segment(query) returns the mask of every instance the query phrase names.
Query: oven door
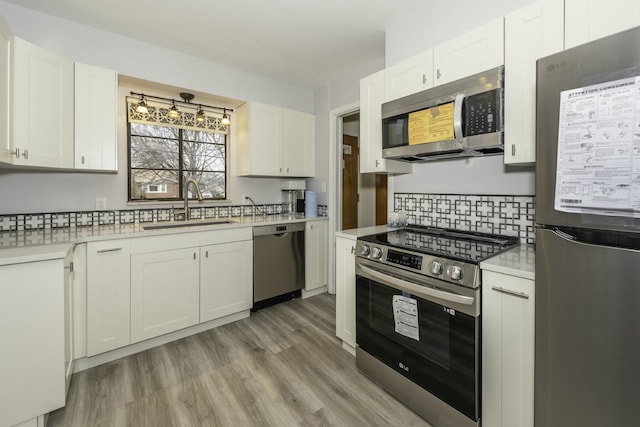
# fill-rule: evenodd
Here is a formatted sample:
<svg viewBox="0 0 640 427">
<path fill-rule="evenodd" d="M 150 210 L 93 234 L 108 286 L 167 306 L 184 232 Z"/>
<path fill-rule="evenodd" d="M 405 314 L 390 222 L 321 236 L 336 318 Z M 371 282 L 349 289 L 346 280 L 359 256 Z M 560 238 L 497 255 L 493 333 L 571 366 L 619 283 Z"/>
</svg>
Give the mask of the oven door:
<svg viewBox="0 0 640 427">
<path fill-rule="evenodd" d="M 396 269 L 365 260 L 358 259 L 356 263 L 356 331 L 357 343 L 360 348 L 412 381 L 474 421 L 479 420 L 479 349 L 480 325 L 478 291 L 444 283 L 436 279 L 426 279 L 431 283 L 424 283 L 425 277 L 402 271 L 403 277 L 399 277 Z M 414 306 L 417 314 L 416 319 L 411 312 Z M 387 274 L 395 269 L 393 276 Z"/>
</svg>

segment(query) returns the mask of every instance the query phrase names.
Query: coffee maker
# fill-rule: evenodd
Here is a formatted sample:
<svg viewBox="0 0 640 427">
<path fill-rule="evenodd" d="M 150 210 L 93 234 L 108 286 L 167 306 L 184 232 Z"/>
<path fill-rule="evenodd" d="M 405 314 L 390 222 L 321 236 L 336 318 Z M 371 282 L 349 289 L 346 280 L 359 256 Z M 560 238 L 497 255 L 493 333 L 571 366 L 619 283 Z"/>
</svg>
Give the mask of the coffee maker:
<svg viewBox="0 0 640 427">
<path fill-rule="evenodd" d="M 294 181 L 284 181 L 282 184 L 282 213 L 288 214 L 299 213 L 304 213 L 305 209 L 304 201 L 306 184 L 304 180 L 296 180 Z"/>
</svg>

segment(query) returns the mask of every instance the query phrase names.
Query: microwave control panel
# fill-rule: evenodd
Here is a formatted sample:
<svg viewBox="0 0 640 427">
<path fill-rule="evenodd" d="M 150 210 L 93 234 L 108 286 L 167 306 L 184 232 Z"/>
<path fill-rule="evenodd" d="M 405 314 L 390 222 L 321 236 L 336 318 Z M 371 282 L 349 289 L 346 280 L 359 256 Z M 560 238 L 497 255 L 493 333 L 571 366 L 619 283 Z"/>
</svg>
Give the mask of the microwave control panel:
<svg viewBox="0 0 640 427">
<path fill-rule="evenodd" d="M 497 89 L 466 97 L 464 101 L 464 135 L 469 136 L 493 133 L 500 129 L 500 103 L 501 89 Z"/>
</svg>

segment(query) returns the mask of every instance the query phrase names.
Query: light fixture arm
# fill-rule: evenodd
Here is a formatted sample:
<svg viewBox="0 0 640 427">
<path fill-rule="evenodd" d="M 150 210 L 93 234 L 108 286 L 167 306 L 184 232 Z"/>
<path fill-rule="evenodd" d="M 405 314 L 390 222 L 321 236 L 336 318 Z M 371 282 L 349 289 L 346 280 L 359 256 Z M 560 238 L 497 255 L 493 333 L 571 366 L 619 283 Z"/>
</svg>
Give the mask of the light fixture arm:
<svg viewBox="0 0 640 427">
<path fill-rule="evenodd" d="M 138 96 L 142 99 L 152 99 L 164 101 L 169 105 L 175 105 L 176 103 L 187 106 L 193 107 L 194 104 L 190 102 L 182 101 L 171 98 L 167 98 L 158 96 L 149 95 L 132 91 L 131 90 L 130 95 L 134 96 Z M 234 110 L 230 108 L 214 106 L 203 104 L 198 103 L 201 111 L 203 106 L 208 109 L 213 109 L 222 111 L 224 115 L 228 112 L 233 112 Z"/>
</svg>

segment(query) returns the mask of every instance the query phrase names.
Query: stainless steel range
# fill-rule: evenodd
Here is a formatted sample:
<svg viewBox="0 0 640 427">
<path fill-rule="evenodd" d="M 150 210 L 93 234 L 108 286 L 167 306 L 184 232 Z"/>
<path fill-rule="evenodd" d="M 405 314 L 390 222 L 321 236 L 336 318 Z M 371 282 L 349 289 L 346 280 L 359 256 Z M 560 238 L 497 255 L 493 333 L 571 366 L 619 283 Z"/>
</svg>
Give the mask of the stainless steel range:
<svg viewBox="0 0 640 427">
<path fill-rule="evenodd" d="M 480 426 L 480 278 L 479 262 L 500 252 L 518 245 L 518 238 L 429 227 L 410 226 L 405 228 L 359 238 L 356 247 L 356 364 L 360 370 L 436 427 L 455 427 Z"/>
</svg>

